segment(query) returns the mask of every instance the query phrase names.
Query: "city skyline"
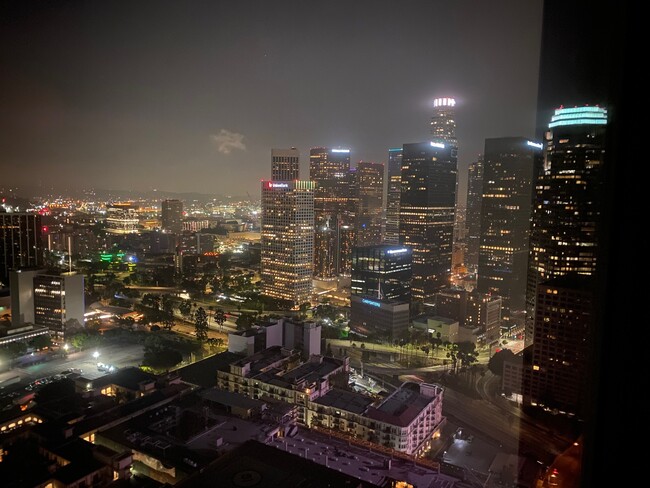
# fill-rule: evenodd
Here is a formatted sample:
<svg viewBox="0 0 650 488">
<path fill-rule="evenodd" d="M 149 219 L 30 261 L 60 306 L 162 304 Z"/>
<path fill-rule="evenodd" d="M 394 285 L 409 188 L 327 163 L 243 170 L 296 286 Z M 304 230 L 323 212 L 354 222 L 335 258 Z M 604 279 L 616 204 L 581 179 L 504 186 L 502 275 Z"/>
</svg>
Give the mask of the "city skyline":
<svg viewBox="0 0 650 488">
<path fill-rule="evenodd" d="M 534 130 L 541 6 L 503 0 L 503 8 L 467 8 L 466 1 L 443 6 L 422 2 L 398 9 L 389 3 L 373 2 L 371 14 L 362 1 L 358 6 L 334 3 L 313 8 L 291 3 L 271 6 L 197 4 L 193 10 L 164 3 L 157 5 L 155 22 L 146 22 L 152 12 L 145 6 L 130 6 L 117 2 L 87 10 L 54 6 L 45 11 L 24 5 L 6 8 L 0 38 L 11 47 L 0 56 L 6 68 L 0 78 L 4 110 L 0 118 L 3 167 L 19 165 L 27 171 L 13 174 L 6 184 L 61 188 L 98 185 L 95 176 L 102 172 L 101 186 L 109 189 L 170 191 L 241 195 L 256 193 L 258 180 L 268 178 L 267 158 L 270 147 L 296 147 L 304 154 L 317 145 L 350 147 L 353 166 L 359 161 L 387 163 L 387 148 L 428 139 L 435 97 L 456 97 L 461 174 L 481 150 L 484 138 L 519 133 L 532 138 Z M 437 58 L 422 46 L 443 44 L 448 50 L 443 71 Z M 314 15 L 335 35 L 313 36 L 309 20 Z M 445 18 L 438 29 L 424 29 L 432 19 Z M 521 41 L 518 50 L 507 49 L 511 37 Z M 486 33 L 503 32 L 486 43 Z M 512 77 L 500 76 L 518 66 Z M 418 74 L 405 80 L 404 71 Z M 237 174 L 230 182 L 223 174 Z"/>
</svg>

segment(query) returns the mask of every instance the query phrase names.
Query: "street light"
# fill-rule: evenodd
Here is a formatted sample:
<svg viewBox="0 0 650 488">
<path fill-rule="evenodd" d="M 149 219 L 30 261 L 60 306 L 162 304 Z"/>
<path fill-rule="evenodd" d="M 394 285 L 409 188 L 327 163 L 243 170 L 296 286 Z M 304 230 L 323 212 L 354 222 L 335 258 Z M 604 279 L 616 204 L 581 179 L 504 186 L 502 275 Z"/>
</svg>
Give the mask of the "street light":
<svg viewBox="0 0 650 488">
<path fill-rule="evenodd" d="M 63 347 L 63 349 L 67 352 L 69 350 L 69 346 L 66 342 Z"/>
<path fill-rule="evenodd" d="M 94 351 L 92 355 L 94 359 L 97 359 L 100 355 L 101 354 L 97 351 Z"/>
</svg>

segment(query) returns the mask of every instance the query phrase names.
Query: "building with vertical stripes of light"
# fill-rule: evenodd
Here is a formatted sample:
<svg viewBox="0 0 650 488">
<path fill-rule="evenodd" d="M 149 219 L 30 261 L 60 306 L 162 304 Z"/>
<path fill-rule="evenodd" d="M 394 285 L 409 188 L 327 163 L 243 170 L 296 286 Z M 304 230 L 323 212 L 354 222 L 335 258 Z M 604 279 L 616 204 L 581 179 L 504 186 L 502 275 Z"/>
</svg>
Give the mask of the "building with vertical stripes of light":
<svg viewBox="0 0 650 488">
<path fill-rule="evenodd" d="M 384 166 L 382 163 L 358 162 L 356 170 L 356 191 L 358 200 L 356 214 L 356 246 L 371 246 L 381 244 L 382 234 L 383 193 L 384 173 Z"/>
<path fill-rule="evenodd" d="M 384 244 L 399 245 L 399 213 L 401 193 L 401 176 L 402 154 L 402 147 L 389 149 L 387 175 L 388 180 L 387 191 L 386 214 L 386 222 L 383 240 Z"/>
</svg>

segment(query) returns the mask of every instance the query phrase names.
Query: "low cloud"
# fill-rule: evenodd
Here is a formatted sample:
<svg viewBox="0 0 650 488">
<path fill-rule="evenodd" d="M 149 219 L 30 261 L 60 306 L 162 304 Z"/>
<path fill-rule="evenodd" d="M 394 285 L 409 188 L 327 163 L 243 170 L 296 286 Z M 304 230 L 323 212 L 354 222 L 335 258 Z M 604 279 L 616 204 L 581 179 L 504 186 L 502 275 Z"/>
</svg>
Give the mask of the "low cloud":
<svg viewBox="0 0 650 488">
<path fill-rule="evenodd" d="M 225 129 L 221 129 L 218 134 L 214 134 L 209 137 L 216 143 L 218 151 L 224 154 L 230 154 L 234 150 L 239 150 L 246 151 L 246 146 L 243 142 L 244 135 L 239 133 L 229 131 Z"/>
</svg>

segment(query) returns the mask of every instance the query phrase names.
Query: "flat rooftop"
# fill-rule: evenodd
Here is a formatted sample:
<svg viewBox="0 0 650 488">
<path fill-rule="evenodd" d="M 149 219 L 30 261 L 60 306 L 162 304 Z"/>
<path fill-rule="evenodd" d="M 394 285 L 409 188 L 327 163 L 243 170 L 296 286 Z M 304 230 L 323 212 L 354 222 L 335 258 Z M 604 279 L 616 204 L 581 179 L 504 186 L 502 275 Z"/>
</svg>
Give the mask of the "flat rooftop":
<svg viewBox="0 0 650 488">
<path fill-rule="evenodd" d="M 246 409 L 255 409 L 260 410 L 265 402 L 249 398 L 241 394 L 215 388 L 210 388 L 210 389 L 199 392 L 198 396 L 206 400 L 223 405 Z"/>
<path fill-rule="evenodd" d="M 230 364 L 242 358 L 242 355 L 225 351 L 223 352 L 181 368 L 176 371 L 184 382 L 207 388 L 214 387 L 217 383 L 217 371 L 228 371 Z"/>
<path fill-rule="evenodd" d="M 373 402 L 371 398 L 361 394 L 334 388 L 324 395 L 316 399 L 314 403 L 339 409 L 358 414 L 363 414 Z"/>
<path fill-rule="evenodd" d="M 377 407 L 369 407 L 367 416 L 372 419 L 404 427 L 408 426 L 431 401 L 435 398 L 426 396 L 420 393 L 420 387 L 417 383 L 407 382 L 389 396 Z"/>
</svg>

